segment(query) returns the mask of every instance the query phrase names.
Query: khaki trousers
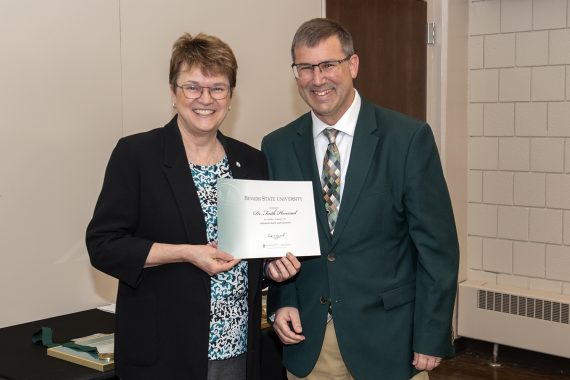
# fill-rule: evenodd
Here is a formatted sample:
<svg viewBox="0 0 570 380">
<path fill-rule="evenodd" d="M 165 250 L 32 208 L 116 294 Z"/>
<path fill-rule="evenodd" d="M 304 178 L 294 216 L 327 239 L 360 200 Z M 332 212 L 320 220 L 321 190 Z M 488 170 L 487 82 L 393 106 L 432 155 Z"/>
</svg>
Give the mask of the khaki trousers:
<svg viewBox="0 0 570 380">
<path fill-rule="evenodd" d="M 333 321 L 331 320 L 327 325 L 323 345 L 319 357 L 315 366 L 308 376 L 303 378 L 297 377 L 289 372 L 287 372 L 288 380 L 355 380 L 345 365 L 340 352 L 338 345 Z M 414 376 L 411 380 L 429 380 L 429 376 L 427 372 L 423 371 Z"/>
</svg>

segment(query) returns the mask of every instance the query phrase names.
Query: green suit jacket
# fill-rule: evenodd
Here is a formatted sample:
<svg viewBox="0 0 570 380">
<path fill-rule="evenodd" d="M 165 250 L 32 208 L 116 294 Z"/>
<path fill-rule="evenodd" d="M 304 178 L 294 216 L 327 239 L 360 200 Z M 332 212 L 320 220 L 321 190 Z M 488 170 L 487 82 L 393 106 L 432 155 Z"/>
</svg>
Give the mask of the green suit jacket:
<svg viewBox="0 0 570 380">
<path fill-rule="evenodd" d="M 281 307 L 291 306 L 299 308 L 305 341 L 284 348 L 284 363 L 290 372 L 300 377 L 306 376 L 316 364 L 323 340 L 330 302 L 339 346 L 344 360 L 356 380 L 407 380 L 416 372 L 411 364 L 414 352 L 443 357 L 452 355 L 451 321 L 456 291 L 459 252 L 455 225 L 449 196 L 432 132 L 427 124 L 387 109 L 376 106 L 362 99 L 334 237 L 329 231 L 315 156 L 310 113 L 305 114 L 288 125 L 267 135 L 262 142 L 262 149 L 268 160 L 270 178 L 276 180 L 312 181 L 321 253 L 319 257 L 303 259 L 300 273 L 290 282 L 269 286 L 268 315 Z"/>
</svg>

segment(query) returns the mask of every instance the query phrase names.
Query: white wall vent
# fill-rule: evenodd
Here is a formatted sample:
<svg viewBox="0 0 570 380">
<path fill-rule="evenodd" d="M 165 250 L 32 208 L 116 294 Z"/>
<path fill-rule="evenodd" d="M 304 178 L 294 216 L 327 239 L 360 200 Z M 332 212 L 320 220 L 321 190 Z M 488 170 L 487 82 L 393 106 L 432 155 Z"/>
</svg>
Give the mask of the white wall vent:
<svg viewBox="0 0 570 380">
<path fill-rule="evenodd" d="M 564 357 L 570 358 L 570 297 L 565 295 L 492 285 L 482 282 L 468 280 L 459 284 L 458 305 L 458 334 L 462 336 L 541 352 Z"/>
<path fill-rule="evenodd" d="M 569 317 L 570 305 L 563 303 L 529 297 L 524 297 L 505 293 L 482 290 L 478 290 L 478 308 L 516 315 L 560 323 L 569 324 Z"/>
</svg>

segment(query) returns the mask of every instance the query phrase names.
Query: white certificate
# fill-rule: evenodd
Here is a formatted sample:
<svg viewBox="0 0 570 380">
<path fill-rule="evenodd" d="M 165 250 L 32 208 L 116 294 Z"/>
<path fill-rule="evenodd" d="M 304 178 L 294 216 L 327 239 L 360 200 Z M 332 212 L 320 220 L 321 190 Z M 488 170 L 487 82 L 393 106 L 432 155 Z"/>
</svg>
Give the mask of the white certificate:
<svg viewBox="0 0 570 380">
<path fill-rule="evenodd" d="M 285 256 L 288 251 L 297 256 L 320 256 L 320 251 L 311 181 L 263 181 L 220 178 L 217 183 L 218 197 L 218 246 L 221 250 L 241 259 Z"/>
</svg>

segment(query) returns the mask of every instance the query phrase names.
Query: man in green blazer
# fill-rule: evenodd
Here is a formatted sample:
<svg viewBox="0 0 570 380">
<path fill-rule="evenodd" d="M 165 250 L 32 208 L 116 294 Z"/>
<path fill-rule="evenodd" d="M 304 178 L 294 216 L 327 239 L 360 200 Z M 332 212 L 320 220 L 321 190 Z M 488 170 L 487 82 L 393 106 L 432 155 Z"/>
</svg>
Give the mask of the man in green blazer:
<svg viewBox="0 0 570 380">
<path fill-rule="evenodd" d="M 354 53 L 352 38 L 346 29 L 331 19 L 313 19 L 301 25 L 294 38 L 292 48 L 293 69 L 300 95 L 311 108 L 310 112 L 264 138 L 261 147 L 268 160 L 270 179 L 311 181 L 313 185 L 321 255 L 303 260 L 300 273 L 291 281 L 270 286 L 267 314 L 274 317 L 274 329 L 284 344 L 284 362 L 290 379 L 325 380 L 335 379 L 388 380 L 427 379 L 427 372 L 436 367 L 444 357 L 453 355 L 451 324 L 457 281 L 458 259 L 458 242 L 451 204 L 431 128 L 425 123 L 372 104 L 361 97 L 352 85 L 358 73 L 359 57 Z"/>
</svg>

